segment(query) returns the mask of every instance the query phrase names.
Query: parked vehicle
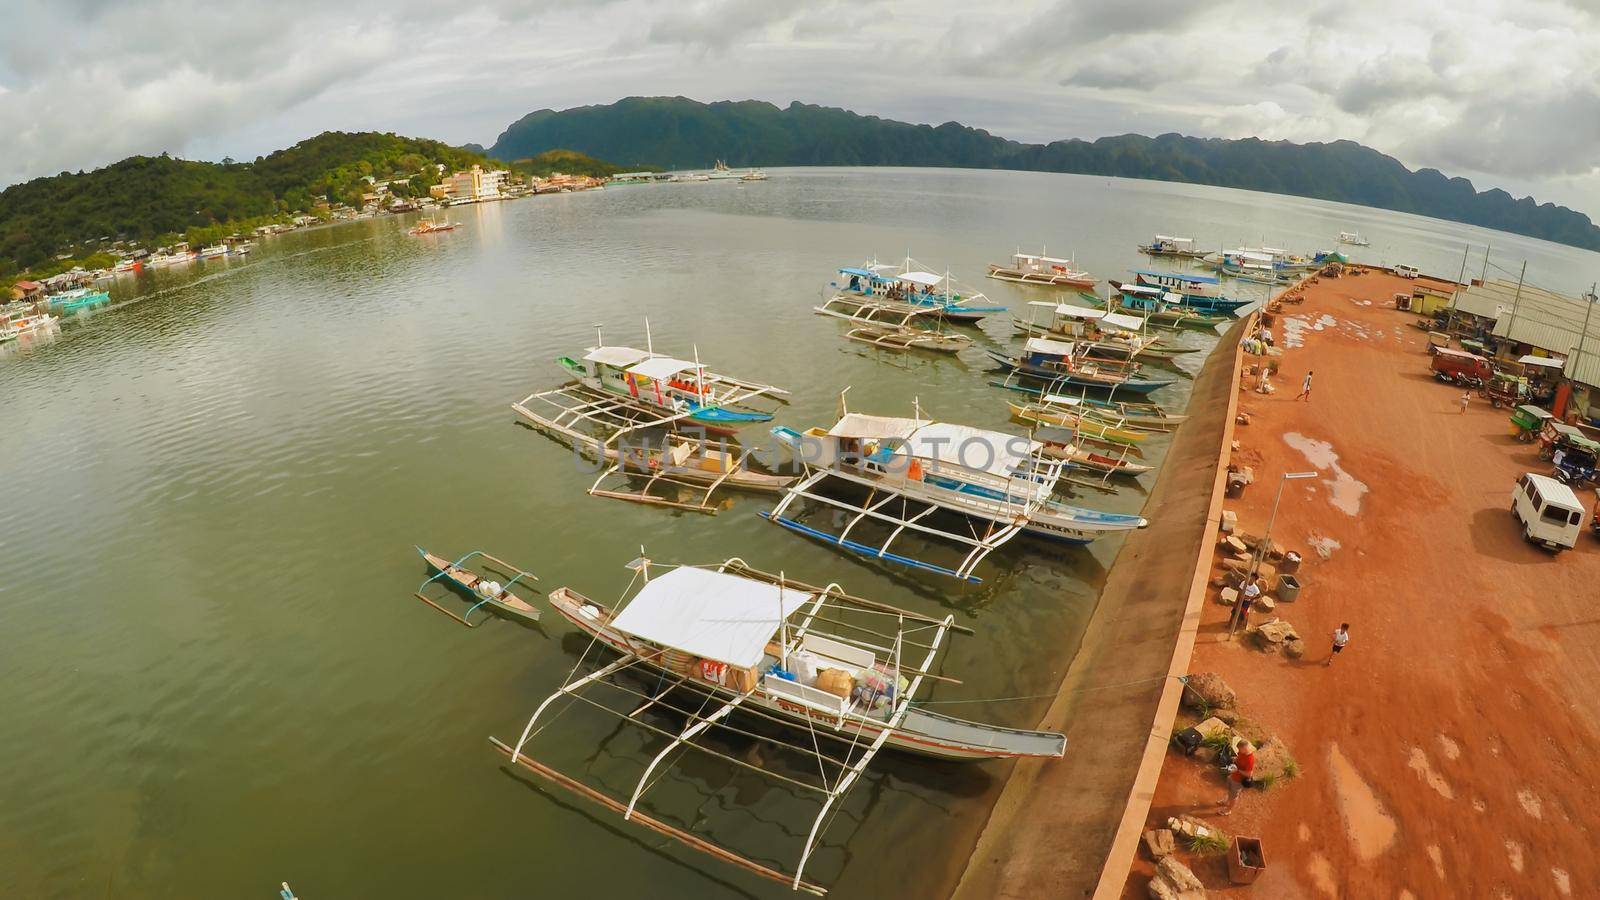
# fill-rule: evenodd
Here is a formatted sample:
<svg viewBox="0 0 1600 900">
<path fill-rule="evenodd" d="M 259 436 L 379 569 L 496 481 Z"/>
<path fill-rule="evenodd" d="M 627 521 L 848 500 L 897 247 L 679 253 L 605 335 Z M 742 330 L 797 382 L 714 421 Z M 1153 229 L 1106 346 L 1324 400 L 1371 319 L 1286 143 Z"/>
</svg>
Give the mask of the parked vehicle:
<svg viewBox="0 0 1600 900">
<path fill-rule="evenodd" d="M 1511 494 L 1511 515 L 1522 524 L 1524 540 L 1558 551 L 1572 548 L 1581 530 L 1583 510 L 1577 497 L 1570 487 L 1552 478 L 1532 473 L 1525 473 L 1518 480 Z"/>
<path fill-rule="evenodd" d="M 1552 459 L 1553 469 L 1553 477 L 1565 484 L 1582 486 L 1594 483 L 1597 479 L 1597 460 L 1600 460 L 1600 445 L 1581 437 L 1574 441 L 1564 442 L 1555 449 Z"/>
<path fill-rule="evenodd" d="M 1397 264 L 1394 268 L 1394 273 L 1404 278 L 1413 279 L 1417 278 L 1420 274 L 1420 270 L 1414 266 L 1401 264 Z"/>
<path fill-rule="evenodd" d="M 1480 396 L 1490 401 L 1493 408 L 1522 404 L 1530 398 L 1526 380 L 1510 373 L 1496 371 L 1480 388 Z"/>
<path fill-rule="evenodd" d="M 1459 384 L 1475 387 L 1483 385 L 1494 375 L 1494 369 L 1489 360 L 1477 355 L 1444 347 L 1434 347 L 1432 353 L 1432 357 L 1430 365 L 1436 379 L 1446 383 Z"/>
<path fill-rule="evenodd" d="M 1535 440 L 1541 431 L 1545 422 L 1553 418 L 1553 413 L 1528 403 L 1515 408 L 1510 418 L 1512 428 L 1510 433 L 1521 442 L 1526 443 Z"/>
</svg>

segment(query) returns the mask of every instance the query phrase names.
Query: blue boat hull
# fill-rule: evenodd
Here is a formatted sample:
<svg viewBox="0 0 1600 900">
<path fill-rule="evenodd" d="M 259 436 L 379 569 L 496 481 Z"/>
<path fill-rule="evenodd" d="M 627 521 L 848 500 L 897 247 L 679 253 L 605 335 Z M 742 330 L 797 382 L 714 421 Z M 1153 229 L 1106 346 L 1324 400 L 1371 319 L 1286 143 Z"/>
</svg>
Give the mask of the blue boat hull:
<svg viewBox="0 0 1600 900">
<path fill-rule="evenodd" d="M 1129 379 L 1113 385 L 1109 385 L 1097 380 L 1085 379 L 1058 370 L 1041 368 L 1004 355 L 995 351 L 987 350 L 992 359 L 1009 370 L 1033 378 L 1076 387 L 1082 387 L 1116 393 L 1148 394 L 1175 382 L 1171 380 Z"/>
</svg>

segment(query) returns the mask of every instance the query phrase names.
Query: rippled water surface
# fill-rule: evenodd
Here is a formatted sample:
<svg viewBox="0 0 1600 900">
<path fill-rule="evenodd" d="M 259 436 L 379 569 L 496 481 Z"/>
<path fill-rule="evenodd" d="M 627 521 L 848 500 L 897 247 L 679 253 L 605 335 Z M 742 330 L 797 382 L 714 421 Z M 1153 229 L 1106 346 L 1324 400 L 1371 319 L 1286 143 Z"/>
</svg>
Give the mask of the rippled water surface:
<svg viewBox="0 0 1600 900">
<path fill-rule="evenodd" d="M 552 359 L 586 349 L 601 322 L 610 341 L 642 344 L 648 315 L 656 348 L 795 392 L 779 422 L 801 428 L 829 421 L 844 386 L 856 411 L 909 415 L 914 398 L 933 415 L 980 426 L 1004 426 L 1007 412 L 980 347 L 1009 345 L 1009 322 L 997 316 L 961 359 L 881 356 L 841 340 L 839 324 L 810 312 L 835 265 L 910 255 L 953 272 L 1013 308 L 1046 295 L 979 278 L 985 263 L 1042 243 L 1106 278 L 1141 262 L 1132 247 L 1159 230 L 1219 245 L 1262 241 L 1309 251 L 1342 230 L 1363 230 L 1375 244 L 1357 255 L 1455 275 L 1464 238 L 1533 260 L 1542 284 L 1573 291 L 1591 281 L 1591 254 L 1384 212 L 1222 190 L 1030 173 L 792 169 L 765 183 L 637 186 L 451 211 L 462 230 L 418 240 L 395 217 L 274 238 L 243 263 L 210 262 L 118 283 L 115 306 L 0 358 L 0 453 L 9 468 L 0 522 L 0 704 L 7 722 L 0 827 L 0 893 L 8 896 L 265 897 L 286 879 L 306 898 L 568 896 L 605 889 L 639 896 L 775 894 L 775 888 L 676 847 L 571 797 L 548 795 L 502 765 L 486 737 L 514 738 L 534 706 L 572 670 L 586 644 L 552 615 L 534 631 L 499 621 L 468 631 L 410 598 L 425 574 L 412 544 L 455 556 L 477 547 L 607 601 L 624 587 L 641 543 L 656 561 L 708 563 L 736 553 L 757 565 L 927 612 L 952 611 L 975 635 L 955 638 L 942 670 L 963 680 L 928 691 L 946 713 L 1031 725 L 1071 659 L 1118 545 L 1110 540 L 1085 551 L 1021 542 L 986 563 L 978 587 L 881 569 L 792 536 L 757 517 L 771 501 L 741 496 L 714 518 L 588 498 L 568 451 L 516 424 L 510 402 L 562 379 Z M 956 869 L 999 780 L 993 767 L 941 765 L 884 754 L 834 822 L 808 872 L 846 896 L 927 894 Z M 790 867 L 815 806 L 714 760 L 690 756 L 648 795 L 657 809 L 773 862 Z M 567 710 L 537 746 L 548 761 L 625 796 L 650 738 L 579 709 Z M 1145 485 L 1079 502 L 1126 512 L 1142 507 Z M 729 745 L 728 752 L 774 766 L 759 745 Z M 1187 380 L 1155 397 L 1181 408 Z"/>
</svg>

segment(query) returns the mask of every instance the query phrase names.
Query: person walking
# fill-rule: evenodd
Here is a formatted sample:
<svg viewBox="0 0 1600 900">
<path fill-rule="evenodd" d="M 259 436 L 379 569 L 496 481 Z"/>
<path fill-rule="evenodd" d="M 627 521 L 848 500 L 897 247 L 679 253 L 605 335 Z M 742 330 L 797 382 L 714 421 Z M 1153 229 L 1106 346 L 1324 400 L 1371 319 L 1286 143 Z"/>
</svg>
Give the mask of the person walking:
<svg viewBox="0 0 1600 900">
<path fill-rule="evenodd" d="M 1333 634 L 1333 644 L 1329 655 L 1324 664 L 1326 666 L 1331 665 L 1334 657 L 1340 653 L 1348 643 L 1350 638 L 1349 631 L 1350 627 L 1349 623 L 1343 623 Z"/>
<path fill-rule="evenodd" d="M 1470 401 L 1470 391 L 1464 391 L 1459 399 L 1460 411 L 1463 415 L 1467 411 Z"/>
<path fill-rule="evenodd" d="M 1228 766 L 1226 778 L 1227 796 L 1219 815 L 1226 816 L 1231 814 L 1243 789 L 1252 786 L 1256 762 L 1255 749 L 1248 740 L 1241 740 L 1236 749 L 1233 763 Z"/>
<path fill-rule="evenodd" d="M 1308 370 L 1303 381 L 1302 390 L 1295 400 L 1309 400 L 1312 387 L 1312 381 L 1314 372 Z"/>
<path fill-rule="evenodd" d="M 1252 573 L 1241 588 L 1239 596 L 1235 603 L 1230 617 L 1229 628 L 1230 638 L 1236 627 L 1247 628 L 1249 615 L 1252 608 L 1259 599 L 1262 592 L 1261 581 L 1259 573 Z"/>
</svg>

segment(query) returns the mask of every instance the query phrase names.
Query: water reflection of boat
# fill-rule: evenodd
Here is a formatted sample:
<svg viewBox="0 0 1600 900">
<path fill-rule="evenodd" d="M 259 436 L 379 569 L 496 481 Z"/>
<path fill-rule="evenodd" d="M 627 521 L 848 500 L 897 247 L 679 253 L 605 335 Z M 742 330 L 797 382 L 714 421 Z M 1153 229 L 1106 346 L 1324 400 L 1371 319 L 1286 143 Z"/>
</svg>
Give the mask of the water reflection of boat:
<svg viewBox="0 0 1600 900">
<path fill-rule="evenodd" d="M 804 879 L 805 867 L 839 803 L 883 748 L 952 760 L 1062 757 L 1066 738 L 1056 733 L 999 727 L 945 716 L 915 704 L 925 680 L 951 680 L 932 671 L 949 631 L 962 630 L 951 615 L 937 618 L 848 594 L 837 584 L 819 587 L 755 569 L 736 557 L 716 566 L 679 566 L 652 577 L 650 560 L 640 557 L 627 566 L 635 572 L 630 599 L 611 608 L 565 586 L 549 593 L 551 608 L 598 645 L 620 656 L 569 680 L 537 707 L 514 746 L 492 738 L 490 742 L 516 764 L 643 827 L 764 878 L 821 896 L 827 889 Z M 656 772 L 678 750 L 691 750 L 796 791 L 820 804 L 791 872 L 752 858 L 735 847 L 662 820 L 645 808 L 645 795 L 664 777 Z M 533 758 L 530 748 L 556 721 L 542 719 L 549 708 L 567 699 L 666 741 L 645 761 L 629 796 L 613 796 Z M 804 761 L 799 765 L 756 765 L 744 756 L 725 752 L 712 742 L 727 737 L 758 740 L 778 753 Z M 665 712 L 675 700 L 689 721 L 647 714 L 654 710 Z M 756 733 L 744 723 L 768 725 Z"/>
</svg>

